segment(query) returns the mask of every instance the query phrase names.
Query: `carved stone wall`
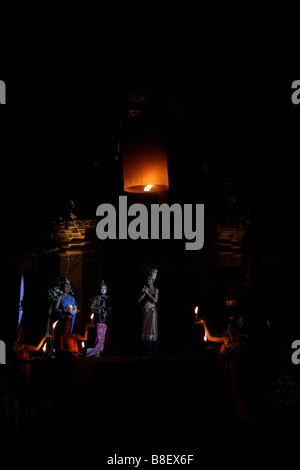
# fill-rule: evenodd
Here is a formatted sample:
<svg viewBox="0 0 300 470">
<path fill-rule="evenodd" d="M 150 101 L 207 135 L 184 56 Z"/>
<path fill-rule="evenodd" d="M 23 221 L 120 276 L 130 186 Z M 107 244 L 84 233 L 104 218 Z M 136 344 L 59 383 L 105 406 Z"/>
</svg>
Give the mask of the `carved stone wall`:
<svg viewBox="0 0 300 470">
<path fill-rule="evenodd" d="M 63 253 L 60 258 L 60 273 L 61 275 L 65 275 L 69 278 L 71 278 L 73 273 L 76 269 L 82 262 L 82 252 L 80 251 L 78 252 L 68 253 Z"/>
<path fill-rule="evenodd" d="M 59 270 L 61 276 L 65 276 L 69 278 L 73 288 L 78 307 L 80 311 L 76 317 L 75 330 L 81 331 L 88 320 L 88 300 L 89 294 L 88 289 L 87 274 L 89 270 L 88 264 L 90 259 L 97 258 L 97 250 L 90 241 L 88 235 L 89 231 L 95 227 L 95 220 L 81 220 L 73 216 L 71 220 L 63 222 L 55 227 L 61 242 L 60 265 Z"/>
</svg>

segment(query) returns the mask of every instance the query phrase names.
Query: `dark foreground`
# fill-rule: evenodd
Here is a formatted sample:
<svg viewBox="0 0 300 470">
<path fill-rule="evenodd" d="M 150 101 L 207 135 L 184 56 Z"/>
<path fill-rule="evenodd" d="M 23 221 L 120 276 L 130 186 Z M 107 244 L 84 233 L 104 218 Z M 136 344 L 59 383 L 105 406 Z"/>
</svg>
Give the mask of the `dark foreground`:
<svg viewBox="0 0 300 470">
<path fill-rule="evenodd" d="M 192 455 L 194 463 L 200 463 L 204 449 L 257 448 L 274 449 L 299 447 L 300 437 L 300 420 L 299 405 L 276 407 L 268 401 L 268 385 L 267 374 L 259 359 L 249 364 L 242 379 L 244 404 L 251 414 L 248 422 L 242 422 L 236 410 L 229 388 L 219 387 L 217 362 L 214 355 L 187 354 L 178 356 L 167 351 L 155 357 L 146 357 L 126 351 L 117 356 L 97 358 L 81 358 L 69 364 L 63 364 L 57 359 L 46 359 L 32 363 L 32 391 L 25 401 L 10 394 L 8 389 L 2 388 L 0 400 L 2 442 L 3 448 L 68 448 L 75 447 L 79 450 L 88 448 L 98 452 L 99 462 L 108 463 L 109 457 L 142 456 L 151 458 L 151 454 Z"/>
</svg>

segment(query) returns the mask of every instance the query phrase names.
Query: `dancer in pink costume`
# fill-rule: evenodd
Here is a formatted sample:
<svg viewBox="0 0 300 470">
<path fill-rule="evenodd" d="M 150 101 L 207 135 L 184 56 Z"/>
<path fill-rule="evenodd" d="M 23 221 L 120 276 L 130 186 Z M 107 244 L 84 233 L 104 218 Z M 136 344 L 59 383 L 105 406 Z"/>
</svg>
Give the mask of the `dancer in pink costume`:
<svg viewBox="0 0 300 470">
<path fill-rule="evenodd" d="M 107 329 L 107 318 L 110 312 L 110 305 L 109 307 L 110 299 L 107 293 L 107 286 L 103 280 L 100 286 L 100 295 L 98 295 L 91 301 L 90 310 L 95 314 L 96 326 L 96 343 L 94 349 L 88 353 L 86 357 L 96 356 L 101 354 L 104 350 L 105 340 Z"/>
</svg>

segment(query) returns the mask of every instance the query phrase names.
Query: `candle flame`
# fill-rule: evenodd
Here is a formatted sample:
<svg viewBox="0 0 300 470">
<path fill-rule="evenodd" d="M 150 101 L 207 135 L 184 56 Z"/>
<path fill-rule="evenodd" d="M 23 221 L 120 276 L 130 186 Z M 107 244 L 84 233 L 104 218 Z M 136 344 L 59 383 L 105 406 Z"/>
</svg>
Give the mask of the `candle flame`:
<svg viewBox="0 0 300 470">
<path fill-rule="evenodd" d="M 149 191 L 150 191 L 153 186 L 153 184 L 149 185 L 146 185 L 144 189 L 144 191 L 148 192 Z"/>
<path fill-rule="evenodd" d="M 90 316 L 91 320 L 95 319 L 94 318 L 94 314 L 93 312 Z"/>
<path fill-rule="evenodd" d="M 54 322 L 52 326 L 53 330 L 54 331 L 58 322 L 58 320 L 55 322 Z"/>
<path fill-rule="evenodd" d="M 205 341 L 207 341 L 207 335 L 205 331 L 204 340 Z"/>
<path fill-rule="evenodd" d="M 199 309 L 198 306 L 196 306 L 194 311 L 195 313 L 196 314 L 197 314 Z"/>
<path fill-rule="evenodd" d="M 83 343 L 81 345 L 83 349 L 85 346 L 85 342 L 81 342 Z"/>
<path fill-rule="evenodd" d="M 47 343 L 46 341 L 42 349 L 45 353 L 47 349 Z"/>
</svg>

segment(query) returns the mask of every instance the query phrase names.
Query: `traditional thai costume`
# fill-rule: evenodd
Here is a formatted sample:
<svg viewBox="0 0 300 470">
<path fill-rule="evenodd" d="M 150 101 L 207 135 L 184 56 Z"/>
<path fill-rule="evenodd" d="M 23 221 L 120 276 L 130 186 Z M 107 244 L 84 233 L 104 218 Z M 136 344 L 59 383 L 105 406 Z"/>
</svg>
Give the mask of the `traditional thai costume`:
<svg viewBox="0 0 300 470">
<path fill-rule="evenodd" d="M 71 334 L 65 334 L 63 335 L 62 336 L 62 343 L 63 349 L 67 352 L 71 353 L 78 357 L 78 356 L 82 355 L 79 352 L 79 351 L 76 338 Z"/>
<path fill-rule="evenodd" d="M 143 290 L 138 301 L 140 302 L 143 301 L 142 314 L 142 334 L 143 348 L 146 353 L 155 355 L 157 351 L 158 330 L 157 325 L 157 310 L 156 306 L 158 291 L 152 284 L 151 290 L 145 290 L 145 287 Z M 158 272 L 156 268 L 148 269 L 148 278 L 151 277 L 152 283 L 155 281 Z"/>
<path fill-rule="evenodd" d="M 95 312 L 96 326 L 96 337 L 95 346 L 92 351 L 87 354 L 88 357 L 99 355 L 99 353 L 103 353 L 104 349 L 105 341 L 107 330 L 107 317 L 111 308 L 106 305 L 111 301 L 109 297 L 105 295 L 98 295 L 92 300 L 91 307 L 91 311 Z"/>
<path fill-rule="evenodd" d="M 72 295 L 68 294 L 68 295 L 62 298 L 60 303 L 60 307 L 64 310 L 65 310 L 67 306 L 72 305 L 70 306 L 74 307 L 78 304 L 77 303 L 75 299 Z M 74 331 L 73 330 L 74 322 L 75 324 L 76 313 L 71 315 L 71 328 L 70 332 Z"/>
<path fill-rule="evenodd" d="M 142 312 L 142 338 L 144 345 L 144 349 L 151 354 L 155 354 L 157 349 L 158 329 L 158 318 L 156 305 L 152 306 L 153 304 L 146 298 L 143 305 Z M 154 295 L 154 292 L 149 294 Z"/>
</svg>

